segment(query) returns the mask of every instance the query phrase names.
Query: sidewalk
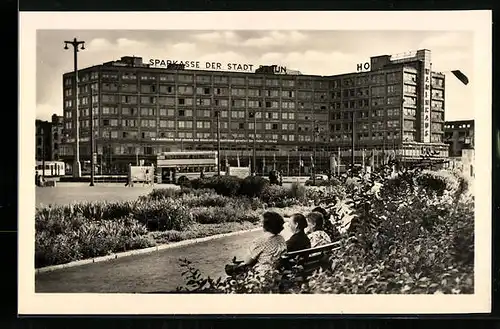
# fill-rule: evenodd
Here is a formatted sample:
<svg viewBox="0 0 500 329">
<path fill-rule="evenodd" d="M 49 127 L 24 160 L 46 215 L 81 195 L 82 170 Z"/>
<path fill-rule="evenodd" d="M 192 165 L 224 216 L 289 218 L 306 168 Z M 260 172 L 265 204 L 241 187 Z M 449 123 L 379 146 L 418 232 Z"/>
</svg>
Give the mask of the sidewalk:
<svg viewBox="0 0 500 329">
<path fill-rule="evenodd" d="M 182 269 L 179 264 L 179 258 L 185 258 L 193 262 L 194 266 L 200 269 L 204 276 L 218 277 L 224 275 L 224 265 L 234 257 L 240 258 L 244 256 L 251 242 L 260 235 L 262 231 L 257 231 L 181 247 L 153 252 L 148 254 L 128 256 L 104 262 L 95 263 L 38 274 L 35 277 L 35 293 L 133 293 L 163 291 L 173 291 L 184 282 L 181 276 Z"/>
</svg>

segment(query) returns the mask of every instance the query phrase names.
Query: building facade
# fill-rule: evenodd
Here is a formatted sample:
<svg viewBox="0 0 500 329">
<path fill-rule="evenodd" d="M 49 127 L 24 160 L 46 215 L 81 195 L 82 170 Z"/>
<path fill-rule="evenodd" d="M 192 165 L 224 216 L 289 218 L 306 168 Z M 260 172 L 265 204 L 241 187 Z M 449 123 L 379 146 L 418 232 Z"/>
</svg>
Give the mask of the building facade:
<svg viewBox="0 0 500 329">
<path fill-rule="evenodd" d="M 41 160 L 49 161 L 52 159 L 51 144 L 51 122 L 47 121 L 39 120 L 38 119 L 35 121 L 36 129 L 36 153 L 35 157 L 36 161 L 43 161 Z"/>
<path fill-rule="evenodd" d="M 371 58 L 370 71 L 331 76 L 277 74 L 271 70 L 259 70 L 254 73 L 190 70 L 177 65 L 166 68 L 155 68 L 143 63 L 142 58 L 129 57 L 80 70 L 78 88 L 80 144 L 81 163 L 90 159 L 90 107 L 94 116 L 95 152 L 103 168 L 111 172 L 123 172 L 129 163 L 135 163 L 138 158 L 154 163 L 158 152 L 185 150 L 216 150 L 219 130 L 222 164 L 235 165 L 239 158 L 241 165 L 251 165 L 254 145 L 256 145 L 257 173 L 265 173 L 274 168 L 290 175 L 309 172 L 313 161 L 318 171 L 331 170 L 332 158 L 340 159 L 341 164 L 351 164 L 353 145 L 355 162 L 370 161 L 375 165 L 393 157 L 415 162 L 432 149 L 434 158 L 443 158 L 448 155 L 447 146 L 443 142 L 445 76 L 431 71 L 430 50 L 420 50 L 402 57 L 385 55 Z M 64 114 L 64 140 L 61 145 L 59 156 L 71 166 L 75 152 L 76 102 L 75 75 L 71 72 L 63 75 Z M 216 114 L 220 122 L 218 131 Z"/>
<path fill-rule="evenodd" d="M 59 156 L 60 146 L 63 140 L 64 120 L 63 116 L 60 116 L 53 114 L 50 121 L 36 120 L 36 160 L 39 161 L 45 160 L 46 161 L 57 161 L 61 158 Z"/>
<path fill-rule="evenodd" d="M 462 150 L 467 149 L 474 149 L 474 120 L 461 120 L 459 121 L 449 121 L 445 122 L 444 131 L 445 129 L 444 141 L 449 147 L 449 157 L 462 157 Z"/>
</svg>

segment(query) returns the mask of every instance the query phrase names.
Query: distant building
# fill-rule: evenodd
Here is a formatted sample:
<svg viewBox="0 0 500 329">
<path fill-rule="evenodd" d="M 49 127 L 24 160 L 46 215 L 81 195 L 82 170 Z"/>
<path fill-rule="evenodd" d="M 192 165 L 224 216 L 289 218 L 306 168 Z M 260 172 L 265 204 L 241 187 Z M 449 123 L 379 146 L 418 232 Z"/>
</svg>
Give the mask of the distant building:
<svg viewBox="0 0 500 329">
<path fill-rule="evenodd" d="M 59 154 L 60 146 L 63 141 L 63 130 L 64 126 L 63 117 L 55 114 L 52 117 L 51 121 L 36 120 L 36 153 L 35 157 L 37 161 L 54 161 L 59 160 Z"/>
<path fill-rule="evenodd" d="M 462 150 L 467 149 L 474 149 L 474 120 L 461 120 L 459 121 L 449 121 L 445 122 L 444 130 L 445 132 L 444 138 L 444 142 L 449 145 L 449 157 L 462 157 Z"/>
<path fill-rule="evenodd" d="M 50 141 L 51 151 L 51 159 L 55 161 L 60 160 L 59 154 L 60 146 L 64 139 L 63 136 L 64 123 L 63 116 L 59 116 L 54 113 L 52 117 L 51 128 L 51 137 Z"/>
<path fill-rule="evenodd" d="M 79 71 L 78 101 L 75 96 L 74 71 L 63 74 L 64 131 L 68 138 L 60 147 L 60 158 L 72 166 L 74 161 L 76 125 L 76 102 L 79 102 L 80 162 L 90 160 L 90 106 L 94 114 L 95 149 L 103 166 L 126 172 L 129 163 L 134 163 L 138 157 L 154 163 L 159 152 L 190 150 L 215 150 L 217 146 L 215 115 L 220 112 L 221 155 L 233 167 L 240 158 L 244 165 L 251 165 L 254 145 L 256 145 L 256 172 L 266 174 L 274 168 L 292 175 L 311 172 L 313 161 L 318 171 L 329 170 L 332 157 L 339 157 L 342 165 L 352 163 L 352 146 L 356 163 L 362 163 L 366 155 L 376 159 L 375 166 L 386 161 L 390 156 L 409 162 L 417 162 L 427 153 L 437 160 L 448 158 L 448 146 L 443 143 L 445 103 L 445 74 L 432 71 L 430 50 L 422 49 L 408 54 L 375 56 L 364 66 L 368 71 L 329 76 L 303 75 L 298 72 L 276 72 L 276 66 L 264 67 L 253 73 L 200 70 L 177 65 L 160 68 L 151 67 L 139 57 L 123 57 L 119 60 L 84 68 Z"/>
<path fill-rule="evenodd" d="M 47 121 L 40 120 L 36 120 L 36 153 L 35 158 L 36 156 L 36 161 L 43 161 L 41 160 L 50 161 L 52 154 L 51 145 L 51 122 Z"/>
</svg>

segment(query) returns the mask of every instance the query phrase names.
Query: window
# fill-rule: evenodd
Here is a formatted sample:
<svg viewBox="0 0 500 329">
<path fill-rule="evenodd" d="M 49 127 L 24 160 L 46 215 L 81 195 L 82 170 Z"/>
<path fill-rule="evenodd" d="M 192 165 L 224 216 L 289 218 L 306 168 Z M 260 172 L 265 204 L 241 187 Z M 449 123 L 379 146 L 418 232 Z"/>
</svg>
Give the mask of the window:
<svg viewBox="0 0 500 329">
<path fill-rule="evenodd" d="M 416 97 L 414 97 L 404 96 L 404 106 L 415 106 L 416 104 Z"/>
<path fill-rule="evenodd" d="M 137 96 L 132 96 L 122 95 L 121 98 L 121 102 L 125 104 L 137 104 Z"/>
<path fill-rule="evenodd" d="M 231 84 L 234 85 L 245 85 L 245 78 L 236 77 L 232 77 L 231 80 Z"/>
<path fill-rule="evenodd" d="M 282 108 L 285 109 L 294 109 L 295 107 L 295 102 L 286 101 L 282 101 Z"/>
<path fill-rule="evenodd" d="M 141 96 L 140 102 L 142 103 L 140 104 L 156 104 L 156 97 L 145 96 Z"/>
<path fill-rule="evenodd" d="M 193 75 L 181 74 L 179 74 L 178 77 L 178 81 L 182 83 L 186 83 L 193 82 Z"/>
<path fill-rule="evenodd" d="M 232 106 L 235 107 L 246 107 L 246 100 L 242 99 L 233 99 L 232 102 Z"/>
<path fill-rule="evenodd" d="M 295 81 L 293 80 L 287 79 L 283 79 L 282 82 L 282 86 L 285 87 L 294 87 L 295 85 Z"/>
<path fill-rule="evenodd" d="M 102 86 L 102 90 L 105 91 L 117 91 L 118 89 L 118 84 L 116 83 L 103 83 Z"/>
<path fill-rule="evenodd" d="M 210 106 L 211 104 L 211 99 L 209 98 L 202 98 L 204 99 L 197 98 L 196 101 L 196 105 L 203 106 Z"/>
<path fill-rule="evenodd" d="M 199 95 L 210 95 L 211 93 L 211 92 L 210 88 L 204 87 L 197 87 L 196 90 L 196 94 Z"/>
<path fill-rule="evenodd" d="M 385 96 L 385 88 L 381 86 L 371 87 L 371 92 L 372 96 Z M 347 91 L 346 89 L 345 91 Z"/>
<path fill-rule="evenodd" d="M 121 89 L 122 92 L 137 92 L 137 85 L 135 84 L 122 84 L 120 89 Z"/>
<path fill-rule="evenodd" d="M 406 93 L 415 94 L 416 92 L 416 86 L 405 84 L 404 87 L 404 92 Z"/>
<path fill-rule="evenodd" d="M 442 99 L 443 97 L 443 91 L 441 90 L 433 90 L 432 93 L 432 97 L 435 98 Z"/>
<path fill-rule="evenodd" d="M 102 97 L 102 102 L 113 103 L 117 102 L 116 101 L 116 96 L 114 95 L 109 95 L 103 94 Z"/>
<path fill-rule="evenodd" d="M 265 84 L 267 86 L 279 86 L 279 80 L 277 79 L 267 79 L 266 77 Z"/>
<path fill-rule="evenodd" d="M 141 108 L 141 116 L 156 116 L 156 109 L 154 108 Z"/>
<path fill-rule="evenodd" d="M 214 83 L 219 84 L 227 84 L 228 82 L 228 77 L 224 76 L 214 76 Z"/>
<path fill-rule="evenodd" d="M 103 107 L 102 108 L 102 114 L 105 115 L 111 114 L 113 115 L 117 115 L 118 113 L 118 108 L 116 107 L 109 107 L 105 106 Z"/>
<path fill-rule="evenodd" d="M 191 86 L 178 86 L 178 93 L 182 95 L 189 95 L 193 94 L 193 87 Z"/>
<path fill-rule="evenodd" d="M 252 86 L 262 86 L 263 82 L 263 79 L 259 78 L 249 78 L 248 80 L 248 84 Z"/>
<path fill-rule="evenodd" d="M 404 72 L 403 77 L 405 82 L 415 82 L 417 81 L 416 76 L 416 74 L 414 73 Z"/>
<path fill-rule="evenodd" d="M 387 81 L 388 83 L 392 83 L 396 82 L 401 81 L 401 76 L 402 78 L 401 72 L 393 72 L 391 73 L 387 73 Z"/>
<path fill-rule="evenodd" d="M 209 110 L 197 110 L 197 113 L 196 114 L 198 118 L 206 117 L 205 118 L 211 117 L 211 111 Z"/>
<path fill-rule="evenodd" d="M 197 75 L 196 78 L 196 82 L 199 83 L 211 83 L 211 76 L 207 75 Z"/>
<path fill-rule="evenodd" d="M 156 127 L 156 120 L 152 120 L 142 119 L 141 122 L 141 127 L 148 127 L 152 128 Z"/>
<path fill-rule="evenodd" d="M 244 89 L 236 88 L 232 88 L 231 91 L 231 95 L 234 96 L 244 96 L 242 97 L 246 96 L 246 90 Z"/>
<path fill-rule="evenodd" d="M 442 101 L 432 100 L 431 105 L 432 103 L 432 108 L 441 109 L 443 108 L 443 103 Z"/>
<path fill-rule="evenodd" d="M 173 74 L 162 74 L 159 76 L 159 80 L 162 81 L 175 81 L 175 75 Z"/>
<path fill-rule="evenodd" d="M 191 106 L 193 105 L 193 99 L 191 98 L 179 98 L 178 101 L 178 105 L 182 105 Z"/>
<path fill-rule="evenodd" d="M 174 87 L 172 86 L 164 85 L 160 85 L 159 88 L 160 93 L 165 94 L 174 94 L 175 92 Z"/>
<path fill-rule="evenodd" d="M 413 118 L 416 114 L 416 110 L 415 109 L 405 108 L 404 109 L 404 115 L 407 116 L 413 116 Z"/>
<path fill-rule="evenodd" d="M 387 104 L 390 105 L 396 105 L 400 104 L 401 100 L 401 98 L 399 97 L 388 97 L 387 100 Z"/>
<path fill-rule="evenodd" d="M 137 75 L 133 73 L 123 73 L 122 78 L 124 80 L 135 80 L 137 79 Z"/>
<path fill-rule="evenodd" d="M 398 87 L 400 86 L 396 85 L 390 85 L 388 86 L 387 87 L 387 94 L 395 94 L 399 93 L 399 89 Z"/>
<path fill-rule="evenodd" d="M 383 106 L 384 104 L 384 98 L 372 98 L 371 105 L 372 106 Z M 346 108 L 346 106 L 343 107 Z"/>
</svg>

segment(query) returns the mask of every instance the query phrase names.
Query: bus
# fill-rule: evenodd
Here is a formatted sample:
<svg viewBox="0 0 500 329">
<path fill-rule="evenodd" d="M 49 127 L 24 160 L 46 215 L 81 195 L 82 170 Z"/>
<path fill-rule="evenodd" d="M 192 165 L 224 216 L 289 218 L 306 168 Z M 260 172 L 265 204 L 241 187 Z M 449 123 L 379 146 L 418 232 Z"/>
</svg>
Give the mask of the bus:
<svg viewBox="0 0 500 329">
<path fill-rule="evenodd" d="M 35 171 L 39 176 L 52 177 L 60 177 L 65 175 L 65 171 L 66 167 L 64 162 L 60 161 L 45 161 L 45 163 L 42 162 L 44 161 L 36 161 Z M 43 167 L 45 164 L 45 168 Z"/>
<path fill-rule="evenodd" d="M 218 160 L 216 151 L 178 151 L 176 152 L 162 152 L 157 155 L 157 174 L 162 183 L 166 183 L 173 182 L 174 173 L 175 171 L 175 180 L 184 176 L 189 179 L 201 178 L 200 177 L 202 170 L 206 178 L 217 174 L 217 168 Z"/>
</svg>

